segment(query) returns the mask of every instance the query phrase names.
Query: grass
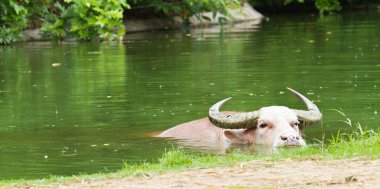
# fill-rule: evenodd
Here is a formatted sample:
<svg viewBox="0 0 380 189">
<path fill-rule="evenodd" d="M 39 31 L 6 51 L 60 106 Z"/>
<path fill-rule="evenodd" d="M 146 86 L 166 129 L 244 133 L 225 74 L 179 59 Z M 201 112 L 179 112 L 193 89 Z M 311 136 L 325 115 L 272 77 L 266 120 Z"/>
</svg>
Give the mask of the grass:
<svg viewBox="0 0 380 189">
<path fill-rule="evenodd" d="M 364 132 L 356 131 L 351 134 L 344 133 L 339 134 L 328 141 L 330 145 L 325 145 L 321 144 L 312 146 L 297 148 L 283 148 L 272 154 L 253 154 L 251 153 L 238 151 L 223 155 L 195 154 L 187 151 L 181 148 L 174 148 L 166 152 L 157 162 L 153 163 L 131 164 L 125 163 L 125 169 L 122 171 L 128 175 L 149 174 L 174 170 L 180 170 L 192 168 L 203 168 L 219 166 L 228 166 L 240 162 L 256 160 L 273 161 L 288 159 L 300 160 L 307 159 L 337 159 L 358 157 L 375 158 L 380 158 L 380 132 L 376 132 L 372 130 L 368 130 Z"/>
<path fill-rule="evenodd" d="M 16 180 L 0 181 L 0 185 L 12 184 L 12 186 L 34 184 L 46 184 L 54 182 L 73 182 L 88 181 L 100 179 L 115 178 L 119 178 L 127 176 L 141 176 L 145 177 L 155 174 L 171 171 L 179 171 L 188 169 L 213 167 L 222 166 L 228 166 L 243 162 L 255 160 L 270 161 L 274 161 L 290 159 L 296 160 L 315 159 L 325 160 L 332 159 L 341 159 L 359 157 L 372 158 L 376 159 L 380 157 L 380 130 L 363 129 L 360 123 L 354 123 L 345 116 L 342 112 L 338 111 L 346 118 L 344 122 L 355 129 L 351 133 L 339 132 L 334 136 L 327 140 L 319 141 L 318 144 L 305 147 L 295 148 L 282 148 L 277 150 L 277 152 L 269 154 L 254 154 L 247 152 L 237 151 L 222 155 L 216 155 L 193 153 L 179 147 L 168 150 L 155 162 L 143 162 L 136 164 L 125 162 L 124 168 L 118 172 L 92 175 L 82 175 L 70 177 L 52 177 L 47 179 L 37 180 Z"/>
</svg>

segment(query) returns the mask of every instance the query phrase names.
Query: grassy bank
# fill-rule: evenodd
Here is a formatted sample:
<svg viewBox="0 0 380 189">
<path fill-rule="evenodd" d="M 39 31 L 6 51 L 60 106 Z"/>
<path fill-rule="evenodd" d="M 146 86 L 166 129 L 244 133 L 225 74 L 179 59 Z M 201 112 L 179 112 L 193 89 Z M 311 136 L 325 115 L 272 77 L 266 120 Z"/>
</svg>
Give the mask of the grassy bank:
<svg viewBox="0 0 380 189">
<path fill-rule="evenodd" d="M 344 133 L 340 133 L 332 138 L 331 140 L 320 142 L 320 144 L 299 148 L 288 148 L 276 149 L 276 151 L 270 154 L 254 154 L 245 152 L 237 151 L 222 155 L 197 154 L 191 153 L 179 148 L 172 149 L 168 151 L 155 163 L 144 163 L 136 165 L 125 163 L 125 169 L 121 171 L 121 174 L 128 175 L 147 175 L 174 170 L 182 170 L 192 168 L 205 168 L 219 166 L 228 166 L 240 162 L 257 160 L 271 161 L 289 159 L 297 160 L 310 159 L 318 159 L 322 160 L 329 159 L 339 159 L 359 157 L 372 158 L 380 158 L 380 131 L 367 130 L 363 131 L 360 126 L 357 130 L 350 134 Z M 329 145 L 324 144 L 329 143 Z"/>
<path fill-rule="evenodd" d="M 29 184 L 33 185 L 38 184 L 46 184 L 54 182 L 79 182 L 115 178 L 120 178 L 128 176 L 142 176 L 144 177 L 156 174 L 172 171 L 178 171 L 197 168 L 204 168 L 233 165 L 237 163 L 246 162 L 254 160 L 268 161 L 287 160 L 300 160 L 311 159 L 326 160 L 335 159 L 358 158 L 369 158 L 378 159 L 380 156 L 380 131 L 368 130 L 363 130 L 360 124 L 355 124 L 356 129 L 351 133 L 339 133 L 331 139 L 324 141 L 320 141 L 318 144 L 300 148 L 291 148 L 277 149 L 276 152 L 269 154 L 254 154 L 246 152 L 237 151 L 222 155 L 198 154 L 187 151 L 181 148 L 174 148 L 167 151 L 155 162 L 142 162 L 139 164 L 130 164 L 126 161 L 124 169 L 114 173 L 87 175 L 83 175 L 68 177 L 52 177 L 47 179 L 37 180 L 10 180 L 0 181 L 0 186 L 24 186 Z M 352 123 L 347 121 L 348 125 Z"/>
<path fill-rule="evenodd" d="M 220 166 L 228 166 L 240 162 L 256 160 L 271 161 L 290 159 L 296 160 L 313 159 L 327 160 L 334 159 L 343 159 L 360 157 L 367 158 L 380 158 L 380 130 L 367 129 L 363 129 L 362 125 L 358 122 L 353 122 L 350 118 L 346 116 L 344 112 L 339 110 L 332 110 L 342 115 L 344 124 L 351 128 L 351 132 L 339 132 L 335 135 L 317 142 L 316 144 L 297 148 L 288 148 L 270 149 L 269 153 L 255 153 L 239 150 L 229 153 L 221 155 L 199 154 L 192 153 L 180 148 L 175 148 L 165 152 L 161 158 L 156 163 L 150 163 L 146 162 L 139 164 L 131 164 L 125 163 L 125 168 L 120 173 L 124 175 L 147 175 L 175 170 L 183 170 L 191 168 L 204 168 Z"/>
</svg>

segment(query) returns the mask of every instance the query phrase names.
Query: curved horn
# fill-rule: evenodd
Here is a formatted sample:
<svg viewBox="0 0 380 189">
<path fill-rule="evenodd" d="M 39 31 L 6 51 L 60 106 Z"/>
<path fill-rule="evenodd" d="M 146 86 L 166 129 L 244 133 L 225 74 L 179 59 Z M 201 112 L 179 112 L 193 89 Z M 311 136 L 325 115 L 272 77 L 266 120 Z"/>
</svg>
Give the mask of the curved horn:
<svg viewBox="0 0 380 189">
<path fill-rule="evenodd" d="M 308 110 L 307 111 L 303 110 L 293 110 L 297 115 L 298 119 L 305 124 L 309 124 L 308 125 L 317 123 L 322 119 L 322 115 L 317 106 L 312 102 L 304 96 L 298 92 L 290 88 L 286 88 L 290 91 L 302 101 L 306 105 Z"/>
<path fill-rule="evenodd" d="M 218 127 L 228 129 L 252 128 L 256 127 L 258 118 L 258 112 L 256 111 L 252 112 L 240 113 L 227 114 L 223 114 L 219 112 L 219 108 L 227 101 L 232 98 L 227 98 L 213 105 L 209 110 L 209 115 L 208 117 L 211 123 Z"/>
</svg>

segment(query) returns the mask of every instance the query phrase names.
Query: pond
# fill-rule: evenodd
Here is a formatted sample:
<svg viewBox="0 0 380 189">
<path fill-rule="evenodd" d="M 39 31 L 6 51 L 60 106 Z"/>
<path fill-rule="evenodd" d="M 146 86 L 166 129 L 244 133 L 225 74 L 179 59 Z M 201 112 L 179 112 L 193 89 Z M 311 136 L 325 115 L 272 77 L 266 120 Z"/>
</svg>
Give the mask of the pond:
<svg viewBox="0 0 380 189">
<path fill-rule="evenodd" d="M 301 109 L 305 106 L 286 90 L 288 86 L 299 91 L 315 102 L 324 114 L 322 125 L 305 129 L 305 138 L 310 144 L 321 138 L 325 132 L 327 138 L 341 129 L 352 129 L 342 122 L 345 118 L 333 109 L 343 110 L 353 122 L 359 122 L 363 127 L 379 128 L 380 112 L 380 12 L 361 12 L 332 15 L 321 17 L 314 15 L 290 15 L 272 16 L 258 25 L 247 23 L 224 29 L 193 30 L 188 33 L 172 31 L 151 32 L 140 34 L 130 34 L 122 44 L 66 43 L 61 44 L 41 43 L 28 43 L 0 48 L 0 179 L 41 178 L 53 175 L 66 175 L 115 171 L 123 166 L 124 161 L 137 162 L 154 159 L 161 156 L 165 149 L 173 147 L 173 141 L 152 137 L 159 132 L 181 123 L 207 116 L 208 108 L 214 103 L 227 97 L 234 97 L 222 108 L 226 110 L 248 111 L 271 105 L 282 105 Z"/>
</svg>

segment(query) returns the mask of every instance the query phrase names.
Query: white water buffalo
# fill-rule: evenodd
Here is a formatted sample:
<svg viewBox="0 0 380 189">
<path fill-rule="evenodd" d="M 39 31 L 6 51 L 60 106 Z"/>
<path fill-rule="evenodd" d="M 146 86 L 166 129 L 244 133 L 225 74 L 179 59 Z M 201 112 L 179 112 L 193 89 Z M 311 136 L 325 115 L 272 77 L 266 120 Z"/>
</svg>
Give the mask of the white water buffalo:
<svg viewBox="0 0 380 189">
<path fill-rule="evenodd" d="M 314 124 L 321 120 L 322 115 L 317 106 L 304 96 L 293 89 L 287 89 L 304 102 L 308 110 L 297 110 L 282 106 L 276 106 L 264 107 L 256 111 L 248 112 L 219 112 L 219 108 L 231 98 L 225 99 L 215 104 L 210 108 L 208 117 L 179 125 L 162 132 L 158 137 L 170 137 L 196 143 L 211 144 L 227 147 L 231 144 L 258 144 L 272 147 L 293 146 L 305 146 L 306 144 L 301 135 L 300 132 L 304 126 Z"/>
</svg>

